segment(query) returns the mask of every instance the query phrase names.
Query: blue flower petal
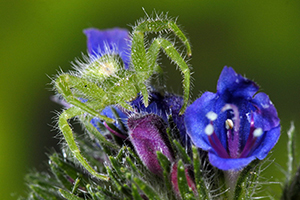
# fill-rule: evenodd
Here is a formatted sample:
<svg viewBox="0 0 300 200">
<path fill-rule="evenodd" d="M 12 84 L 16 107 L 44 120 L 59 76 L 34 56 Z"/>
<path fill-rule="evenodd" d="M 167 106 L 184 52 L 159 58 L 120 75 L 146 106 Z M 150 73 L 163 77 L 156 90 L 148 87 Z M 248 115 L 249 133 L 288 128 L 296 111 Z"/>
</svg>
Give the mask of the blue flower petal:
<svg viewBox="0 0 300 200">
<path fill-rule="evenodd" d="M 261 136 L 261 139 L 256 142 L 258 146 L 257 147 L 254 152 L 250 156 L 245 158 L 229 159 L 219 157 L 214 151 L 210 151 L 208 155 L 209 155 L 209 159 L 212 165 L 217 166 L 219 169 L 224 170 L 239 170 L 245 167 L 255 159 L 257 158 L 260 160 L 264 159 L 277 142 L 279 138 L 280 134 L 280 126 L 277 127 L 265 133 L 263 134 L 265 135 Z"/>
<path fill-rule="evenodd" d="M 258 145 L 252 154 L 254 156 L 261 160 L 264 159 L 277 142 L 280 136 L 281 127 L 279 124 L 278 126 L 264 133 L 265 134 L 261 136 L 257 142 Z"/>
<path fill-rule="evenodd" d="M 149 113 L 153 113 L 159 116 L 167 123 L 168 123 L 168 115 L 172 115 L 174 122 L 179 130 L 183 140 L 185 140 L 184 136 L 187 135 L 184 133 L 186 133 L 184 121 L 184 115 L 179 115 L 180 110 L 183 104 L 183 98 L 180 96 L 172 94 L 166 93 L 165 95 L 161 95 L 160 93 L 154 91 L 150 93 L 150 98 L 148 107 L 145 107 L 142 100 L 142 96 L 138 96 L 136 99 L 131 102 L 130 103 L 134 109 L 136 109 L 137 112 L 142 113 L 142 112 Z"/>
<path fill-rule="evenodd" d="M 116 119 L 116 117 L 113 112 L 112 109 L 114 109 L 117 113 L 118 117 L 120 118 L 122 123 L 125 124 L 127 120 L 128 116 L 128 114 L 124 111 L 120 109 L 116 106 L 108 106 L 102 110 L 101 115 L 103 115 L 115 120 L 116 120 L 116 121 L 115 125 L 120 131 L 124 132 L 127 130 L 123 130 L 123 127 Z M 89 122 L 100 132 L 102 132 L 98 124 L 98 123 L 102 123 L 100 119 L 96 117 Z"/>
<path fill-rule="evenodd" d="M 209 125 L 209 121 L 206 115 L 207 113 L 214 110 L 214 107 L 216 100 L 217 95 L 213 93 L 209 92 L 205 92 L 205 93 L 188 107 L 187 108 L 185 114 L 185 126 L 190 137 L 194 144 L 198 147 L 204 150 L 210 150 L 211 146 L 208 140 L 208 138 L 204 131 L 208 123 Z"/>
<path fill-rule="evenodd" d="M 245 167 L 249 164 L 254 160 L 257 158 L 254 156 L 250 156 L 246 158 L 242 158 L 232 159 L 221 158 L 217 155 L 215 153 L 209 152 L 208 157 L 209 155 L 209 160 L 212 165 L 222 170 L 239 170 Z"/>
<path fill-rule="evenodd" d="M 255 118 L 254 118 L 256 126 L 263 128 L 263 130 L 269 130 L 274 127 L 278 126 L 280 121 L 277 115 L 277 113 L 276 109 L 271 101 L 270 102 L 269 96 L 264 93 L 258 93 L 253 99 L 252 101 L 255 105 L 258 110 L 257 111 L 255 114 Z"/>
<path fill-rule="evenodd" d="M 180 110 L 184 102 L 183 98 L 180 96 L 175 95 L 171 94 L 166 94 L 164 100 L 164 102 L 167 108 L 169 108 L 173 118 L 173 120 L 180 132 L 180 134 L 183 140 L 183 142 L 185 142 L 186 130 L 184 122 L 184 114 L 179 116 Z"/>
<path fill-rule="evenodd" d="M 228 98 L 227 100 L 233 97 L 238 98 L 238 97 L 242 97 L 246 99 L 251 99 L 256 92 L 258 91 L 259 87 L 252 81 L 238 74 L 230 67 L 225 66 L 219 78 L 217 86 L 217 92 L 221 95 L 225 95 L 221 98 Z"/>
<path fill-rule="evenodd" d="M 125 65 L 125 69 L 128 69 L 130 61 L 130 45 L 131 47 L 129 33 L 126 29 L 117 28 L 104 30 L 100 30 L 93 28 L 88 28 L 90 29 L 85 29 L 84 32 L 87 37 L 87 42 L 88 50 L 89 54 L 90 54 L 96 57 L 104 55 L 108 53 L 114 53 L 119 54 L 123 61 Z"/>
<path fill-rule="evenodd" d="M 109 106 L 104 109 L 101 114 L 116 120 L 116 124 L 115 125 L 120 131 L 124 132 L 127 130 L 123 130 L 122 125 L 118 123 L 115 116 L 112 111 L 112 108 L 115 109 L 121 120 L 123 124 L 127 125 L 127 120 L 130 115 L 134 113 L 146 114 L 150 114 L 152 113 L 157 115 L 163 119 L 168 124 L 168 115 L 172 115 L 174 122 L 178 128 L 180 132 L 182 138 L 185 143 L 186 138 L 186 134 L 184 120 L 184 115 L 179 115 L 180 110 L 183 104 L 183 97 L 172 94 L 165 94 L 164 96 L 157 92 L 153 91 L 150 94 L 149 106 L 147 107 L 143 104 L 143 100 L 141 94 L 135 99 L 128 103 L 133 107 L 134 111 L 125 110 L 118 106 Z M 102 121 L 98 118 L 94 118 L 90 121 L 92 125 L 97 128 L 98 131 L 101 132 L 100 127 L 97 125 Z"/>
</svg>

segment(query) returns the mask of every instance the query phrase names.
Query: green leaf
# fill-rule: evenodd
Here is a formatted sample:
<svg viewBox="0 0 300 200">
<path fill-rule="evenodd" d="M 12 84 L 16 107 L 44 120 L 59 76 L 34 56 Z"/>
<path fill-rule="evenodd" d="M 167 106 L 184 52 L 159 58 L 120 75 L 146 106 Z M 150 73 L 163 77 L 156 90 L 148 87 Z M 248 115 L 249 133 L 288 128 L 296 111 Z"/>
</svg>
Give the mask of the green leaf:
<svg viewBox="0 0 300 200">
<path fill-rule="evenodd" d="M 85 200 L 81 198 L 76 196 L 73 194 L 62 189 L 59 189 L 59 191 L 63 197 L 69 200 Z"/>
</svg>

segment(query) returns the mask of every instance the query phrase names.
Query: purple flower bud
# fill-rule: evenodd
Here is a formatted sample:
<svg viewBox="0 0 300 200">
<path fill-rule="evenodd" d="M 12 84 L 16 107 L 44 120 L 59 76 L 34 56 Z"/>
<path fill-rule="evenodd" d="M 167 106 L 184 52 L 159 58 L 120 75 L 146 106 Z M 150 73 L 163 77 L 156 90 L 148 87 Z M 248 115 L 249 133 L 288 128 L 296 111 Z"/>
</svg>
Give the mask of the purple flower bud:
<svg viewBox="0 0 300 200">
<path fill-rule="evenodd" d="M 171 182 L 176 195 L 180 200 L 181 196 L 178 185 L 178 172 L 177 168 L 178 168 L 177 162 L 172 165 L 171 174 Z M 185 166 L 185 174 L 186 178 L 189 188 L 191 188 L 195 195 L 195 196 L 199 196 L 198 195 L 195 183 L 192 175 L 191 176 L 191 171 L 192 171 L 190 166 Z"/>
<path fill-rule="evenodd" d="M 158 175 L 162 175 L 162 169 L 157 158 L 157 151 L 160 151 L 172 162 L 174 159 L 173 153 L 170 147 L 170 143 L 166 131 L 166 124 L 162 118 L 157 115 L 153 114 L 141 115 L 137 114 L 129 117 L 127 124 L 129 131 L 129 136 L 132 143 L 136 151 L 146 167 L 153 173 Z"/>
</svg>

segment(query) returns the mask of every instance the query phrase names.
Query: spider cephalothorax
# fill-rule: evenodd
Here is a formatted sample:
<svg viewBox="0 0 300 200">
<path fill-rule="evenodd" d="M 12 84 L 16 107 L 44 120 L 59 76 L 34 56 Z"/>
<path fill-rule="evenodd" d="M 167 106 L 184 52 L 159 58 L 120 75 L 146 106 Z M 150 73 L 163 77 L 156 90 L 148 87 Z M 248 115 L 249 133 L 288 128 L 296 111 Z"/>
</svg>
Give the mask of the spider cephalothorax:
<svg viewBox="0 0 300 200">
<path fill-rule="evenodd" d="M 167 31 L 171 31 L 182 41 L 187 50 L 187 56 L 191 57 L 191 48 L 188 40 L 173 20 L 166 18 L 157 18 L 155 19 L 148 19 L 140 21 L 133 29 L 129 42 L 130 54 L 130 60 L 129 67 L 124 65 L 127 63 L 118 55 L 114 51 L 108 52 L 98 56 L 91 56 L 91 60 L 82 67 L 77 67 L 77 72 L 65 73 L 58 76 L 54 82 L 55 88 L 58 93 L 63 96 L 64 100 L 71 106 L 60 114 L 58 122 L 59 127 L 71 151 L 78 161 L 94 176 L 98 178 L 108 180 L 107 176 L 96 172 L 88 163 L 82 155 L 75 142 L 72 130 L 68 124 L 68 120 L 75 117 L 83 116 L 97 117 L 103 121 L 112 122 L 113 120 L 99 113 L 108 105 L 117 104 L 131 111 L 132 107 L 126 103 L 136 98 L 138 94 L 142 94 L 144 106 L 148 106 L 149 95 L 148 91 L 149 85 L 149 78 L 154 74 L 161 71 L 160 67 L 157 62 L 157 59 L 160 49 L 179 67 L 183 75 L 184 102 L 179 113 L 183 114 L 188 102 L 189 97 L 190 75 L 190 70 L 185 60 L 176 49 L 171 41 L 161 36 L 160 32 Z M 145 33 L 149 32 L 159 34 L 148 46 L 144 39 Z"/>
</svg>

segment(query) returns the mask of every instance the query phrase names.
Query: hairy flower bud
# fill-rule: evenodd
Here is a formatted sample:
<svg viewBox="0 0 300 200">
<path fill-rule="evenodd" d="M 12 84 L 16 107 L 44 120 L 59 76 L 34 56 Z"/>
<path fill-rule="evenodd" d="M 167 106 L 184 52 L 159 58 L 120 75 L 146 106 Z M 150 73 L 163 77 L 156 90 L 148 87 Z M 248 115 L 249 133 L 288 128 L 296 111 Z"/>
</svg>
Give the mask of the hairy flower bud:
<svg viewBox="0 0 300 200">
<path fill-rule="evenodd" d="M 146 167 L 153 173 L 158 175 L 162 175 L 162 169 L 157 158 L 157 151 L 161 152 L 172 162 L 174 158 L 172 149 L 170 147 L 170 143 L 166 131 L 166 125 L 162 118 L 157 115 L 153 114 L 148 114 L 146 115 L 139 115 L 129 116 L 127 124 L 128 126 L 130 139 L 136 151 Z"/>
</svg>

